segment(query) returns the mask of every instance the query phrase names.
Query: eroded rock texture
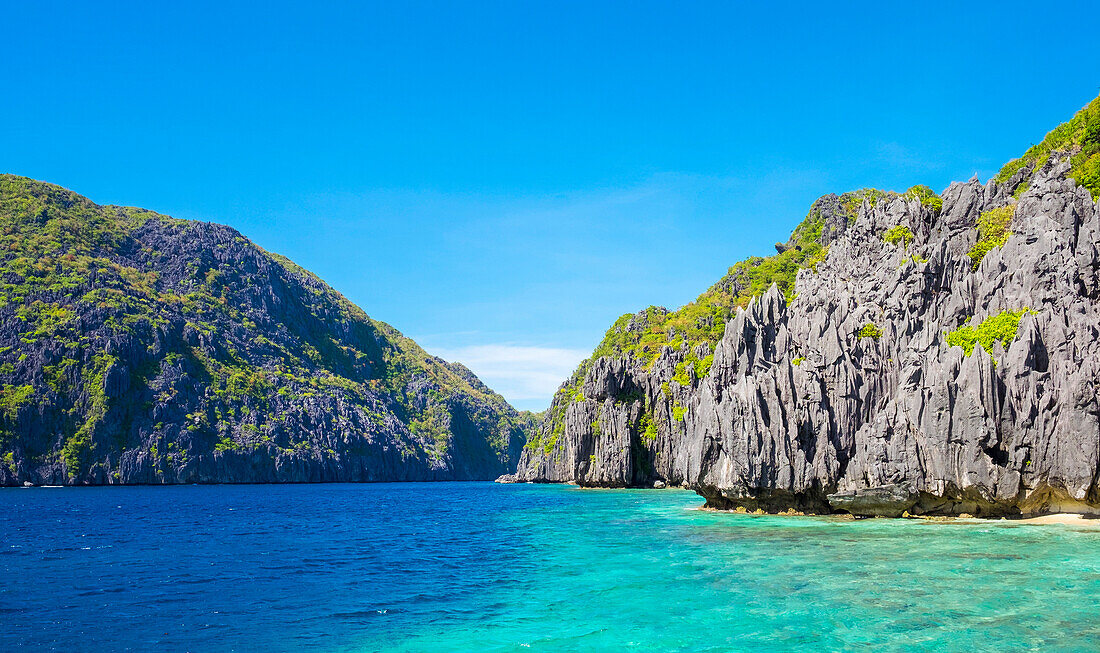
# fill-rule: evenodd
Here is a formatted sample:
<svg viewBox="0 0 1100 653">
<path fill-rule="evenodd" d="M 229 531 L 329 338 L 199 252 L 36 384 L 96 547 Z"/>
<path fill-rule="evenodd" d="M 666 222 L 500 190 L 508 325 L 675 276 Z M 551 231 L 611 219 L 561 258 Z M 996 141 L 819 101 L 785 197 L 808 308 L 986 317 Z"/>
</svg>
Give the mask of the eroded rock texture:
<svg viewBox="0 0 1100 653">
<path fill-rule="evenodd" d="M 935 514 L 1009 515 L 1063 510 L 1100 511 L 1100 407 L 1098 403 L 1100 314 L 1095 303 L 1100 289 L 1100 210 L 1088 191 L 1067 178 L 1067 158 L 1053 157 L 1034 173 L 1024 170 L 1003 184 L 955 183 L 943 193 L 942 211 L 903 197 L 860 207 L 853 222 L 826 210 L 822 241 L 829 249 L 817 268 L 800 270 L 791 303 L 774 287 L 735 313 L 715 347 L 709 373 L 683 384 L 673 380 L 675 365 L 689 355 L 701 358 L 710 352 L 667 347 L 647 369 L 629 354 L 599 359 L 584 372 L 583 392 L 571 398 L 560 392 L 534 443 L 524 450 L 516 480 L 642 487 L 657 481 L 694 488 L 713 507 L 824 512 L 845 511 L 866 515 Z M 976 345 L 971 355 L 947 343 L 947 334 L 965 324 L 978 325 L 985 317 L 1026 308 L 1014 338 L 986 349 Z M 969 253 L 979 236 L 976 226 L 982 212 L 1014 205 L 1007 242 L 988 251 L 975 270 Z M 883 234 L 900 225 L 910 229 L 912 242 L 887 243 Z"/>
<path fill-rule="evenodd" d="M 528 421 L 463 366 L 434 358 L 390 326 L 373 319 L 313 275 L 280 256 L 265 252 L 228 226 L 174 219 L 138 209 L 101 206 L 58 186 L 0 174 L 0 485 L 33 484 L 201 483 L 456 480 L 491 479 L 515 469 Z"/>
</svg>

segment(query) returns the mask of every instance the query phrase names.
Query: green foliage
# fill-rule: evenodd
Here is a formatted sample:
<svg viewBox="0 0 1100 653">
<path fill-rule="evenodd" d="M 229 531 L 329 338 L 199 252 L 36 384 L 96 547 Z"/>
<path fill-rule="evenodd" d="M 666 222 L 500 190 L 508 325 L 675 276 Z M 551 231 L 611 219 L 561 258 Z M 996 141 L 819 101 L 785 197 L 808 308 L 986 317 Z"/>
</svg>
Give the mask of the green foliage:
<svg viewBox="0 0 1100 653">
<path fill-rule="evenodd" d="M 535 427 L 528 430 L 528 438 L 524 448 L 538 454 L 548 455 L 553 452 L 564 432 L 564 416 L 570 405 L 574 404 L 579 395 L 584 402 L 583 394 L 580 389 L 583 382 L 583 368 L 578 368 L 571 377 L 556 394 L 549 409 L 542 414 L 542 418 Z"/>
<path fill-rule="evenodd" d="M 934 213 L 938 213 L 942 211 L 943 203 L 942 199 L 929 187 L 925 185 L 915 185 L 907 190 L 902 197 L 908 201 L 917 200 L 924 206 L 929 209 Z"/>
<path fill-rule="evenodd" d="M 82 430 L 67 439 L 60 452 L 59 456 L 65 467 L 66 473 L 70 479 L 75 478 L 80 472 L 83 465 L 83 461 L 90 449 L 91 441 L 90 432 Z"/>
<path fill-rule="evenodd" d="M 1026 307 L 1017 311 L 1003 311 L 999 314 L 988 317 L 975 327 L 965 324 L 959 328 L 950 332 L 946 336 L 946 342 L 951 346 L 959 346 L 963 348 L 967 356 L 972 354 L 975 344 L 979 344 L 992 355 L 994 342 L 1000 341 L 1006 349 L 1016 337 L 1020 320 L 1025 313 L 1037 314 Z"/>
<path fill-rule="evenodd" d="M 0 408 L 14 410 L 34 392 L 63 437 L 58 442 L 48 433 L 32 436 L 38 457 L 57 456 L 71 477 L 79 475 L 105 446 L 98 459 L 137 445 L 136 433 L 154 403 L 185 403 L 186 420 L 157 425 L 156 433 L 175 434 L 184 429 L 222 452 L 264 445 L 297 446 L 275 426 L 285 418 L 279 413 L 306 400 L 344 403 L 363 407 L 376 427 L 402 421 L 424 437 L 397 445 L 407 455 L 441 456 L 449 441 L 447 420 L 440 417 L 459 404 L 503 461 L 509 453 L 512 436 L 531 425 L 465 368 L 436 359 L 390 326 L 374 320 L 316 277 L 280 256 L 264 252 L 240 236 L 216 239 L 217 257 L 173 251 L 180 272 L 161 278 L 165 254 L 153 250 L 148 242 L 188 243 L 191 232 L 222 228 L 177 220 L 139 209 L 101 206 L 60 187 L 10 175 L 0 175 L 0 307 L 13 315 L 15 338 L 0 361 L 0 376 L 33 379 L 40 387 L 0 393 Z M 148 347 L 148 357 L 127 356 L 126 369 L 132 394 L 111 405 L 103 381 L 115 361 L 104 353 L 116 344 L 138 353 L 156 331 L 201 341 L 196 346 L 173 344 L 174 336 L 158 340 L 180 350 L 164 352 Z M 199 387 L 198 395 L 163 385 L 163 372 L 171 366 L 181 382 Z M 128 405 L 157 383 L 143 410 Z M 119 411 L 110 434 L 99 428 L 111 410 Z M 270 288 L 281 294 L 279 311 L 269 312 Z M 184 461 L 187 453 L 173 449 L 173 460 Z M 237 427 L 242 441 L 232 440 Z"/>
<path fill-rule="evenodd" d="M 436 461 L 443 461 L 447 454 L 451 438 L 450 433 L 450 416 L 444 403 L 431 403 L 426 410 L 410 420 L 408 425 L 410 430 L 416 437 L 428 439 L 432 443 L 428 454 Z"/>
<path fill-rule="evenodd" d="M 674 420 L 678 422 L 683 422 L 686 409 L 682 406 L 677 403 L 672 406 L 672 415 Z"/>
<path fill-rule="evenodd" d="M 793 358 L 791 362 L 792 364 L 796 366 L 800 366 L 802 362 L 806 361 L 804 356 L 798 356 L 794 358 Z"/>
<path fill-rule="evenodd" d="M 68 370 L 78 365 L 78 361 L 71 358 L 63 358 L 57 365 L 47 365 L 43 367 L 44 376 L 47 384 L 54 392 L 59 394 L 64 391 L 65 379 Z"/>
<path fill-rule="evenodd" d="M 972 269 L 977 270 L 984 256 L 993 248 L 1003 246 L 1007 241 L 1011 233 L 1008 228 L 1013 217 L 1016 205 L 1011 204 L 1007 206 L 982 212 L 978 220 L 978 239 L 976 243 L 968 253 L 972 261 Z"/>
<path fill-rule="evenodd" d="M 28 326 L 22 337 L 24 343 L 29 343 L 45 337 L 52 337 L 61 332 L 71 323 L 75 316 L 72 310 L 53 302 L 35 301 L 31 304 L 22 306 L 16 311 L 16 315 Z"/>
<path fill-rule="evenodd" d="M 897 193 L 871 188 L 866 188 L 855 191 L 843 193 L 839 198 L 841 205 L 844 210 L 849 222 L 853 222 L 858 218 L 858 214 L 862 204 L 866 201 L 871 208 L 875 207 L 879 202 L 890 200 L 897 197 Z"/>
<path fill-rule="evenodd" d="M 564 420 L 559 416 L 551 420 L 552 427 L 548 433 L 544 433 L 541 429 L 532 431 L 529 435 L 525 448 L 537 454 L 548 455 L 552 453 L 556 447 L 564 431 Z"/>
<path fill-rule="evenodd" d="M 216 396 L 227 403 L 246 403 L 246 398 L 253 400 L 250 403 L 266 406 L 274 387 L 273 375 L 268 371 L 247 365 L 226 365 L 212 359 L 207 359 L 207 365 L 212 377 L 212 387 Z M 315 381 L 329 380 L 330 377 L 319 376 Z M 340 381 L 332 376 L 330 380 L 336 384 Z"/>
<path fill-rule="evenodd" d="M 4 384 L 0 390 L 0 413 L 8 420 L 13 422 L 17 419 L 19 408 L 28 403 L 34 396 L 34 387 L 31 385 L 22 385 L 16 386 L 8 384 Z"/>
<path fill-rule="evenodd" d="M 857 333 L 857 338 L 866 338 L 879 339 L 883 334 L 883 330 L 875 324 L 869 322 L 864 324 Z"/>
<path fill-rule="evenodd" d="M 691 386 L 693 381 L 692 375 L 688 371 L 694 372 L 694 379 L 701 379 L 708 374 L 713 363 L 713 354 L 710 354 L 700 360 L 693 352 L 689 352 L 682 361 L 675 366 L 672 380 L 684 386 Z"/>
<path fill-rule="evenodd" d="M 887 230 L 883 235 L 883 238 L 886 243 L 906 249 L 915 237 L 909 227 L 904 225 L 897 225 Z"/>
<path fill-rule="evenodd" d="M 1069 175 L 1079 185 L 1088 189 L 1094 199 L 1100 198 L 1100 96 L 1077 112 L 1071 120 L 1060 125 L 1048 133 L 1042 142 L 1032 146 L 1019 158 L 1007 163 L 993 179 L 999 183 L 1005 183 L 1017 172 L 1022 169 L 1035 170 L 1043 166 L 1052 155 L 1058 152 L 1070 154 L 1070 167 Z"/>
<path fill-rule="evenodd" d="M 83 383 L 87 397 L 87 405 L 84 410 L 85 419 L 76 432 L 66 440 L 60 452 L 60 458 L 70 479 L 76 476 L 82 471 L 88 455 L 93 447 L 92 437 L 97 426 L 107 413 L 108 403 L 104 385 L 106 373 L 117 362 L 117 358 L 106 353 L 99 353 L 94 356 L 91 364 L 85 368 L 83 375 Z"/>
<path fill-rule="evenodd" d="M 692 386 L 692 380 L 688 372 L 688 363 L 684 361 L 679 363 L 675 366 L 674 373 L 672 380 L 683 386 Z"/>
<path fill-rule="evenodd" d="M 796 275 L 800 269 L 814 269 L 825 257 L 827 250 L 820 242 L 824 225 L 822 217 L 812 212 L 792 232 L 793 246 L 780 253 L 766 257 L 752 257 L 732 266 L 726 276 L 691 303 L 671 312 L 658 307 L 649 307 L 638 317 L 631 314 L 622 315 L 607 332 L 589 360 L 581 365 L 585 368 L 601 357 L 628 354 L 648 366 L 666 346 L 691 352 L 702 342 L 713 348 L 724 333 L 725 325 L 737 307 L 746 307 L 750 300 L 764 294 L 774 282 L 789 302 L 793 298 Z M 695 366 L 696 377 L 701 378 L 708 373 L 713 357 L 697 358 L 689 353 L 683 369 L 678 367 L 676 380 L 685 385 L 690 385 L 686 364 Z M 872 200 L 879 196 L 871 194 Z"/>
<path fill-rule="evenodd" d="M 239 450 L 240 447 L 228 434 L 215 444 L 214 450 L 217 452 L 230 452 Z"/>
<path fill-rule="evenodd" d="M 774 282 L 789 303 L 793 298 L 795 283 L 798 271 L 802 269 L 814 269 L 827 255 L 826 248 L 818 243 L 806 245 L 805 249 L 788 249 L 779 254 L 767 257 L 753 257 L 738 263 L 731 267 L 727 277 L 742 289 L 736 302 L 740 306 L 747 305 L 749 299 L 763 295 Z"/>
<path fill-rule="evenodd" d="M 645 444 L 650 445 L 655 442 L 658 436 L 658 432 L 649 411 L 643 413 L 639 419 L 638 430 L 641 439 Z"/>
</svg>

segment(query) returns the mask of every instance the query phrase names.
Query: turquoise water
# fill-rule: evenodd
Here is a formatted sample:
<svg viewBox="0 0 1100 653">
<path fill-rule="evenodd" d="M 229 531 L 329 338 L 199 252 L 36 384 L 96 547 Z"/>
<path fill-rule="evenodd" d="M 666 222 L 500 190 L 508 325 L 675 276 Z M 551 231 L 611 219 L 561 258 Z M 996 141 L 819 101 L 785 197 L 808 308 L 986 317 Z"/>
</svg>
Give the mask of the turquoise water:
<svg viewBox="0 0 1100 653">
<path fill-rule="evenodd" d="M 755 516 L 699 512 L 700 498 L 685 491 L 581 490 L 569 487 L 459 483 L 451 484 L 152 487 L 0 490 L 0 650 L 206 650 L 473 651 L 984 650 L 1080 650 L 1100 647 L 1100 529 L 1066 526 Z"/>
</svg>

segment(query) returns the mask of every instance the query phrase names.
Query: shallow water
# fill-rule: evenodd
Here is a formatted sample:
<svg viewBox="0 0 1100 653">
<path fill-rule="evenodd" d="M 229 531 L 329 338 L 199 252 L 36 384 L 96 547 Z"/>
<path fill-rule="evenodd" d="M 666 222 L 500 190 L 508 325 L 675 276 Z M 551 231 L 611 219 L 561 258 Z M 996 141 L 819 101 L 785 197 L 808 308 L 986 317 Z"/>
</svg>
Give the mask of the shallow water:
<svg viewBox="0 0 1100 653">
<path fill-rule="evenodd" d="M 688 491 L 584 490 L 557 485 L 421 484 L 0 489 L 0 651 L 18 648 L 70 650 L 261 650 L 422 651 L 605 650 L 610 651 L 853 650 L 1089 649 L 1100 643 L 1100 530 L 1073 526 L 752 516 L 696 511 L 702 500 Z"/>
</svg>

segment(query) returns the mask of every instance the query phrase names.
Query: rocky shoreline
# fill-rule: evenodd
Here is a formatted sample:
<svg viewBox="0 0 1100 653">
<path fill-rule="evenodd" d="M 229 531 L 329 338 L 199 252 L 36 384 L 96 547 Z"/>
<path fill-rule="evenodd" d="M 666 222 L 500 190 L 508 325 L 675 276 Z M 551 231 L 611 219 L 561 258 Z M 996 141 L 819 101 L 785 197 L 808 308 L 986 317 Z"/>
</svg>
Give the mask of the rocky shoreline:
<svg viewBox="0 0 1100 653">
<path fill-rule="evenodd" d="M 705 504 L 698 509 L 743 514 L 797 516 L 834 516 L 939 519 L 967 518 L 1060 523 L 1056 516 L 1065 516 L 1068 521 L 1100 519 L 1100 507 L 1065 496 L 1056 497 L 1050 492 L 1039 500 L 1039 493 L 1032 493 L 1028 502 L 999 506 L 972 499 L 945 500 L 941 497 L 915 491 L 899 486 L 885 486 L 854 492 L 813 497 L 795 496 L 781 493 L 752 497 L 727 497 L 720 494 L 708 495 L 707 489 L 686 485 L 673 486 L 658 480 L 647 486 L 629 486 L 629 488 L 649 490 L 676 489 L 692 490 L 705 499 Z M 616 489 L 603 485 L 585 485 L 542 480 L 526 481 L 511 473 L 494 479 L 497 484 L 566 484 L 585 489 Z"/>
<path fill-rule="evenodd" d="M 582 486 L 647 487 L 658 481 L 695 490 L 713 509 L 830 514 L 1013 517 L 1061 512 L 1100 513 L 1100 208 L 1095 189 L 1078 184 L 1081 147 L 1100 127 L 1100 98 L 1049 137 L 1065 150 L 1035 147 L 987 183 L 954 183 L 940 195 L 912 189 L 906 194 L 871 191 L 822 197 L 778 254 L 737 267 L 696 302 L 674 312 L 652 307 L 616 322 L 595 353 L 561 389 L 521 457 L 516 481 L 572 482 Z M 798 265 L 789 288 L 774 269 Z M 754 294 L 763 269 L 777 282 Z"/>
</svg>

